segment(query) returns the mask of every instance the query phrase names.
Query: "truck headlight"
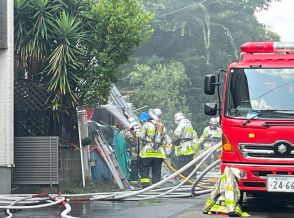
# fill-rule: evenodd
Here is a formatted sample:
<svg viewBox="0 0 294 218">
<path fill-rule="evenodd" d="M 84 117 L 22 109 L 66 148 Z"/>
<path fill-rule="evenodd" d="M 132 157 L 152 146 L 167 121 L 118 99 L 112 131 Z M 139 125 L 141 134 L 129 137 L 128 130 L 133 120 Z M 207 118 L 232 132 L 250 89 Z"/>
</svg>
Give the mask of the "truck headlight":
<svg viewBox="0 0 294 218">
<path fill-rule="evenodd" d="M 247 176 L 246 172 L 238 168 L 231 167 L 231 169 L 233 173 L 235 176 L 236 177 L 239 179 L 245 179 Z"/>
<path fill-rule="evenodd" d="M 239 172 L 240 176 L 240 178 L 244 179 L 245 177 L 246 179 L 247 175 L 243 170 L 240 170 L 240 174 Z"/>
</svg>

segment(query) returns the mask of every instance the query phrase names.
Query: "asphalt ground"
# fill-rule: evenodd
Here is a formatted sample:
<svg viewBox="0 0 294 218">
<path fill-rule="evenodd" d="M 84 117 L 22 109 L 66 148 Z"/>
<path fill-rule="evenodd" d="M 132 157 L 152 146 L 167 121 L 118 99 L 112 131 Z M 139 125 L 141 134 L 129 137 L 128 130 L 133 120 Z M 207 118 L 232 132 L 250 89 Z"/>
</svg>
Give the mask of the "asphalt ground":
<svg viewBox="0 0 294 218">
<path fill-rule="evenodd" d="M 200 206 L 204 200 L 203 197 L 201 201 L 190 198 L 182 199 L 157 199 L 141 201 L 98 201 L 86 203 L 71 203 L 72 211 L 70 214 L 71 216 L 84 217 L 88 217 L 92 218 L 96 217 L 103 218 L 157 218 L 169 217 L 174 215 L 182 211 L 187 211 L 194 207 L 196 202 L 198 202 Z M 60 214 L 64 208 L 62 207 L 50 207 L 52 208 L 47 208 L 35 210 L 26 210 L 18 211 L 14 213 L 14 217 L 19 218 L 29 217 L 32 218 L 42 217 L 46 218 L 53 217 L 60 217 Z"/>
<path fill-rule="evenodd" d="M 220 215 L 206 215 L 202 213 L 202 208 L 208 195 L 204 195 L 196 198 L 166 199 L 157 199 L 145 201 L 101 201 L 82 203 L 71 203 L 72 209 L 71 216 L 83 217 L 116 218 L 161 218 L 165 217 L 172 218 L 199 218 L 220 217 Z M 244 202 L 242 209 L 253 217 L 266 218 L 290 218 L 294 217 L 294 199 L 293 194 L 285 196 L 268 195 L 261 197 L 247 197 Z M 13 217 L 20 218 L 28 217 L 30 218 L 45 217 L 43 218 L 52 217 L 60 217 L 60 214 L 64 208 L 60 206 L 61 207 L 54 207 L 35 210 L 23 210 L 14 212 Z"/>
</svg>

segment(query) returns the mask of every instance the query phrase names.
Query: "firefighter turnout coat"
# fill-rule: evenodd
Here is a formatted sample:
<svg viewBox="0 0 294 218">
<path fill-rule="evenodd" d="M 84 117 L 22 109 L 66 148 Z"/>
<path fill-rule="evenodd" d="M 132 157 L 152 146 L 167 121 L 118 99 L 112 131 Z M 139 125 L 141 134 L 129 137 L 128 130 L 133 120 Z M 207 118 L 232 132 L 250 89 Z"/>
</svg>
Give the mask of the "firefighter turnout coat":
<svg viewBox="0 0 294 218">
<path fill-rule="evenodd" d="M 195 143 L 198 139 L 197 133 L 195 132 L 191 123 L 188 119 L 184 119 L 180 120 L 173 134 L 173 138 L 175 145 L 175 156 L 187 155 L 191 155 L 195 153 L 195 151 L 197 148 L 197 144 Z"/>
<path fill-rule="evenodd" d="M 204 130 L 200 138 L 199 137 L 198 146 L 204 145 L 203 146 L 204 150 L 206 150 L 213 146 L 214 145 L 221 141 L 222 133 L 220 128 L 218 127 L 217 127 L 214 129 L 210 128 L 210 126 L 207 126 Z"/>
<path fill-rule="evenodd" d="M 160 158 L 165 159 L 166 157 L 165 148 L 170 144 L 166 129 L 161 122 L 157 122 L 153 120 L 149 120 L 151 121 L 146 122 L 142 127 L 137 133 L 137 137 L 141 139 L 143 145 L 139 155 L 142 158 Z M 156 139 L 155 141 L 156 134 L 158 134 L 157 129 L 158 129 L 158 125 L 162 125 L 162 129 L 160 133 L 160 138 L 161 136 L 160 142 L 155 143 Z"/>
</svg>

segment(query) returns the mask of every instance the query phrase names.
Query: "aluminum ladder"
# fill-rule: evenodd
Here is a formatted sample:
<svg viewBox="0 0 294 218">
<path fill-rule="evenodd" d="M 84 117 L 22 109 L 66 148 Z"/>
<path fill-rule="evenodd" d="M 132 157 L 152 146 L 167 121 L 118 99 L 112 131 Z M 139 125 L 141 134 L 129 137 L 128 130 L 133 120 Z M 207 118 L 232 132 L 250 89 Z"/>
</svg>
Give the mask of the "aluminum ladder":
<svg viewBox="0 0 294 218">
<path fill-rule="evenodd" d="M 132 117 L 133 118 L 139 122 L 138 117 L 133 111 L 128 104 L 115 85 L 113 84 L 110 95 L 110 99 L 111 99 L 113 104 L 120 107 L 123 113 L 127 115 L 128 117 Z"/>
</svg>

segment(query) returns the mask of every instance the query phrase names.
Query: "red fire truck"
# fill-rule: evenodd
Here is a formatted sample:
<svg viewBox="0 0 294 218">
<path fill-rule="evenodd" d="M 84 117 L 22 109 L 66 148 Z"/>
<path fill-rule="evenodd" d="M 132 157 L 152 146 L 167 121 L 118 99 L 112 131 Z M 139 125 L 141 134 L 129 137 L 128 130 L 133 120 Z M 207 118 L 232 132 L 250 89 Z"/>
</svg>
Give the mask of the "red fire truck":
<svg viewBox="0 0 294 218">
<path fill-rule="evenodd" d="M 272 42 L 248 42 L 240 46 L 241 53 L 239 61 L 229 65 L 225 75 L 222 100 L 220 96 L 220 71 L 217 76 L 212 74 L 205 77 L 204 88 L 204 92 L 209 95 L 213 95 L 217 89 L 219 97 L 219 103 L 206 103 L 205 108 L 206 115 L 216 115 L 218 111 L 221 117 L 222 135 L 222 159 L 221 168 L 223 171 L 226 166 L 237 168 L 241 170 L 239 183 L 239 187 L 242 192 L 254 192 L 258 191 L 267 192 L 294 192 L 294 43 Z"/>
</svg>

